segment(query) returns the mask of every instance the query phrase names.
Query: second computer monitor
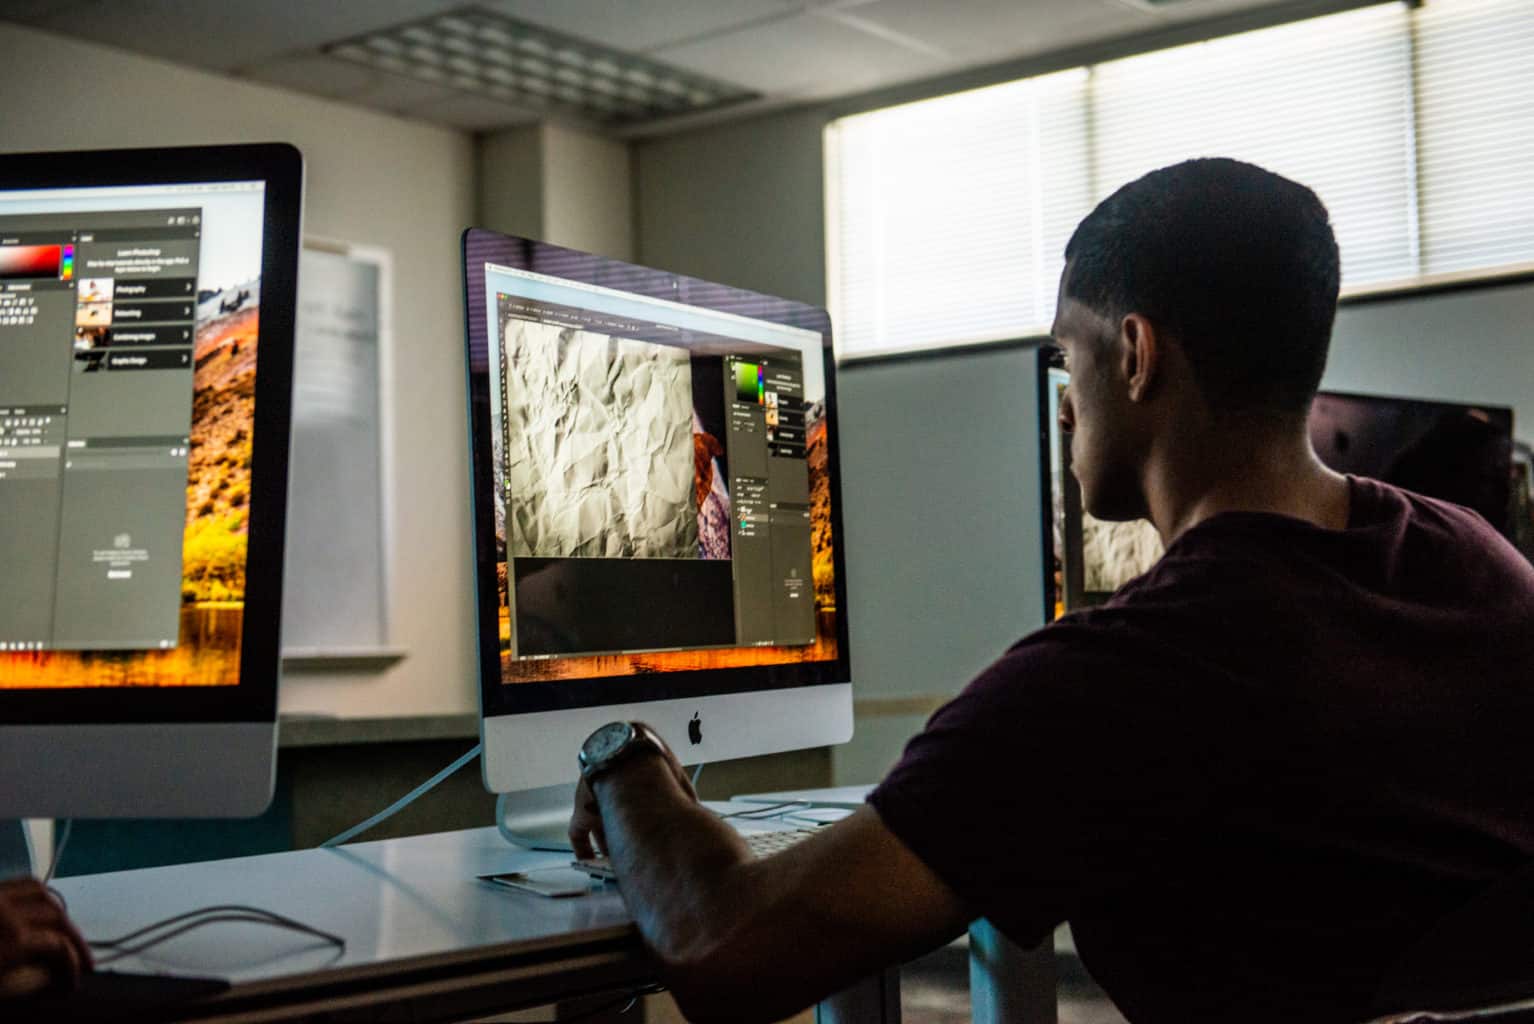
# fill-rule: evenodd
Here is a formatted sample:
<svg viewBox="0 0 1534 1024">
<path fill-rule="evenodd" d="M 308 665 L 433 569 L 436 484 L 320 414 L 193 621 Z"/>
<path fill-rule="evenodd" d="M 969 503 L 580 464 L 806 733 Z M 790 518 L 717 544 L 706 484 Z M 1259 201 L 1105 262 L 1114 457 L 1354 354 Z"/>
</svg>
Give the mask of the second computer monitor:
<svg viewBox="0 0 1534 1024">
<path fill-rule="evenodd" d="M 822 309 L 515 237 L 471 229 L 464 238 L 476 522 L 485 781 L 498 793 L 573 781 L 579 742 L 596 727 L 614 719 L 642 719 L 653 724 L 685 760 L 694 763 L 847 741 L 852 726 L 829 317 Z"/>
</svg>

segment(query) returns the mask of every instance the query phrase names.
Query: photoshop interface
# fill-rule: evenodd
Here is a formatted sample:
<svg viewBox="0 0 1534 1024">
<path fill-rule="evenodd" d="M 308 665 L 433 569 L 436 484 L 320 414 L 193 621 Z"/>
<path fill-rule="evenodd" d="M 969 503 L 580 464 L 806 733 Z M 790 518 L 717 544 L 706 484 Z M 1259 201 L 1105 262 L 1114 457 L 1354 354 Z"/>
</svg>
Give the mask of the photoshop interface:
<svg viewBox="0 0 1534 1024">
<path fill-rule="evenodd" d="M 727 441 L 736 514 L 732 517 L 736 632 L 738 644 L 800 645 L 814 643 L 816 630 L 812 582 L 812 538 L 809 485 L 806 458 L 804 383 L 801 358 L 797 352 L 778 350 L 764 356 L 726 356 Z"/>
<path fill-rule="evenodd" d="M 747 646 L 801 646 L 816 643 L 809 472 L 806 457 L 804 383 L 800 354 L 793 350 L 496 292 L 498 369 L 497 477 L 510 581 L 502 596 L 513 608 L 512 649 L 517 658 Z"/>
<path fill-rule="evenodd" d="M 200 208 L 0 216 L 0 552 L 4 553 L 8 599 L 0 601 L 0 651 L 169 649 L 178 643 L 182 556 L 193 390 L 193 354 L 201 225 Z"/>
</svg>

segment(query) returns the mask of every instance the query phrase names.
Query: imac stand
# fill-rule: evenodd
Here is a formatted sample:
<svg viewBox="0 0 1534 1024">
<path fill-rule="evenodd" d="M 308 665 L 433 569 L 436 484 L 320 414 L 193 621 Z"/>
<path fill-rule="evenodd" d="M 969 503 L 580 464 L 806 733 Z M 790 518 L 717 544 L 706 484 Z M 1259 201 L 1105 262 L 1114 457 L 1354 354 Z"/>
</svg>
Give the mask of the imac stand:
<svg viewBox="0 0 1534 1024">
<path fill-rule="evenodd" d="M 571 852 L 568 830 L 577 784 L 569 783 L 499 794 L 496 804 L 496 824 L 501 835 L 509 844 L 528 850 Z"/>
<path fill-rule="evenodd" d="M 33 869 L 30 837 L 25 822 L 21 819 L 8 819 L 0 818 L 0 880 L 15 878 L 32 874 Z"/>
</svg>

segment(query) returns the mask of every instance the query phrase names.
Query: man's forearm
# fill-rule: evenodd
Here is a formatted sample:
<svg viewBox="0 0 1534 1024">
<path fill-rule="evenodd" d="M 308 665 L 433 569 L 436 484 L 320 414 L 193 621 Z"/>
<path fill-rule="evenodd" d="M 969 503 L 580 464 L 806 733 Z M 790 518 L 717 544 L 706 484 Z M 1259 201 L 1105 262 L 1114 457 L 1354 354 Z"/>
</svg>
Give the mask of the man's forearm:
<svg viewBox="0 0 1534 1024">
<path fill-rule="evenodd" d="M 599 778 L 593 788 L 600 810 L 608 855 L 616 867 L 626 903 L 648 945 L 670 967 L 683 970 L 709 960 L 734 922 L 750 916 L 751 887 L 743 884 L 742 870 L 752 859 L 740 835 L 685 793 L 661 757 L 645 757 Z"/>
<path fill-rule="evenodd" d="M 646 942 L 662 963 L 662 976 L 690 1021 L 777 1021 L 889 963 L 902 961 L 959 933 L 973 915 L 957 896 L 891 833 L 871 808 L 865 808 L 777 856 L 757 860 L 731 827 L 697 803 L 680 765 L 670 756 L 638 755 L 583 782 L 570 833 L 576 848 L 586 852 L 595 833 L 614 863 L 627 905 Z"/>
</svg>

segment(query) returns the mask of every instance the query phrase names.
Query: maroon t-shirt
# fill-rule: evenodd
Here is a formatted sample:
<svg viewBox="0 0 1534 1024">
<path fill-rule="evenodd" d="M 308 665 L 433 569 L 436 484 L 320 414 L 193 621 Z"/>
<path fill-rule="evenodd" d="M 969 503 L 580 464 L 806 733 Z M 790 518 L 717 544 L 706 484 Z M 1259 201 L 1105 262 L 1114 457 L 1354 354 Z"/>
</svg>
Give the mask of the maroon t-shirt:
<svg viewBox="0 0 1534 1024">
<path fill-rule="evenodd" d="M 1184 533 L 1155 567 L 1098 608 L 1072 614 L 1021 641 L 933 717 L 869 800 L 889 828 L 981 915 L 1020 944 L 1033 945 L 1068 919 L 1084 963 L 1132 1022 L 1360 1020 L 1387 966 L 1434 921 L 1534 855 L 1534 570 L 1484 521 L 1466 509 L 1352 477 L 1350 523 L 1336 532 L 1272 513 L 1221 513 Z"/>
</svg>

